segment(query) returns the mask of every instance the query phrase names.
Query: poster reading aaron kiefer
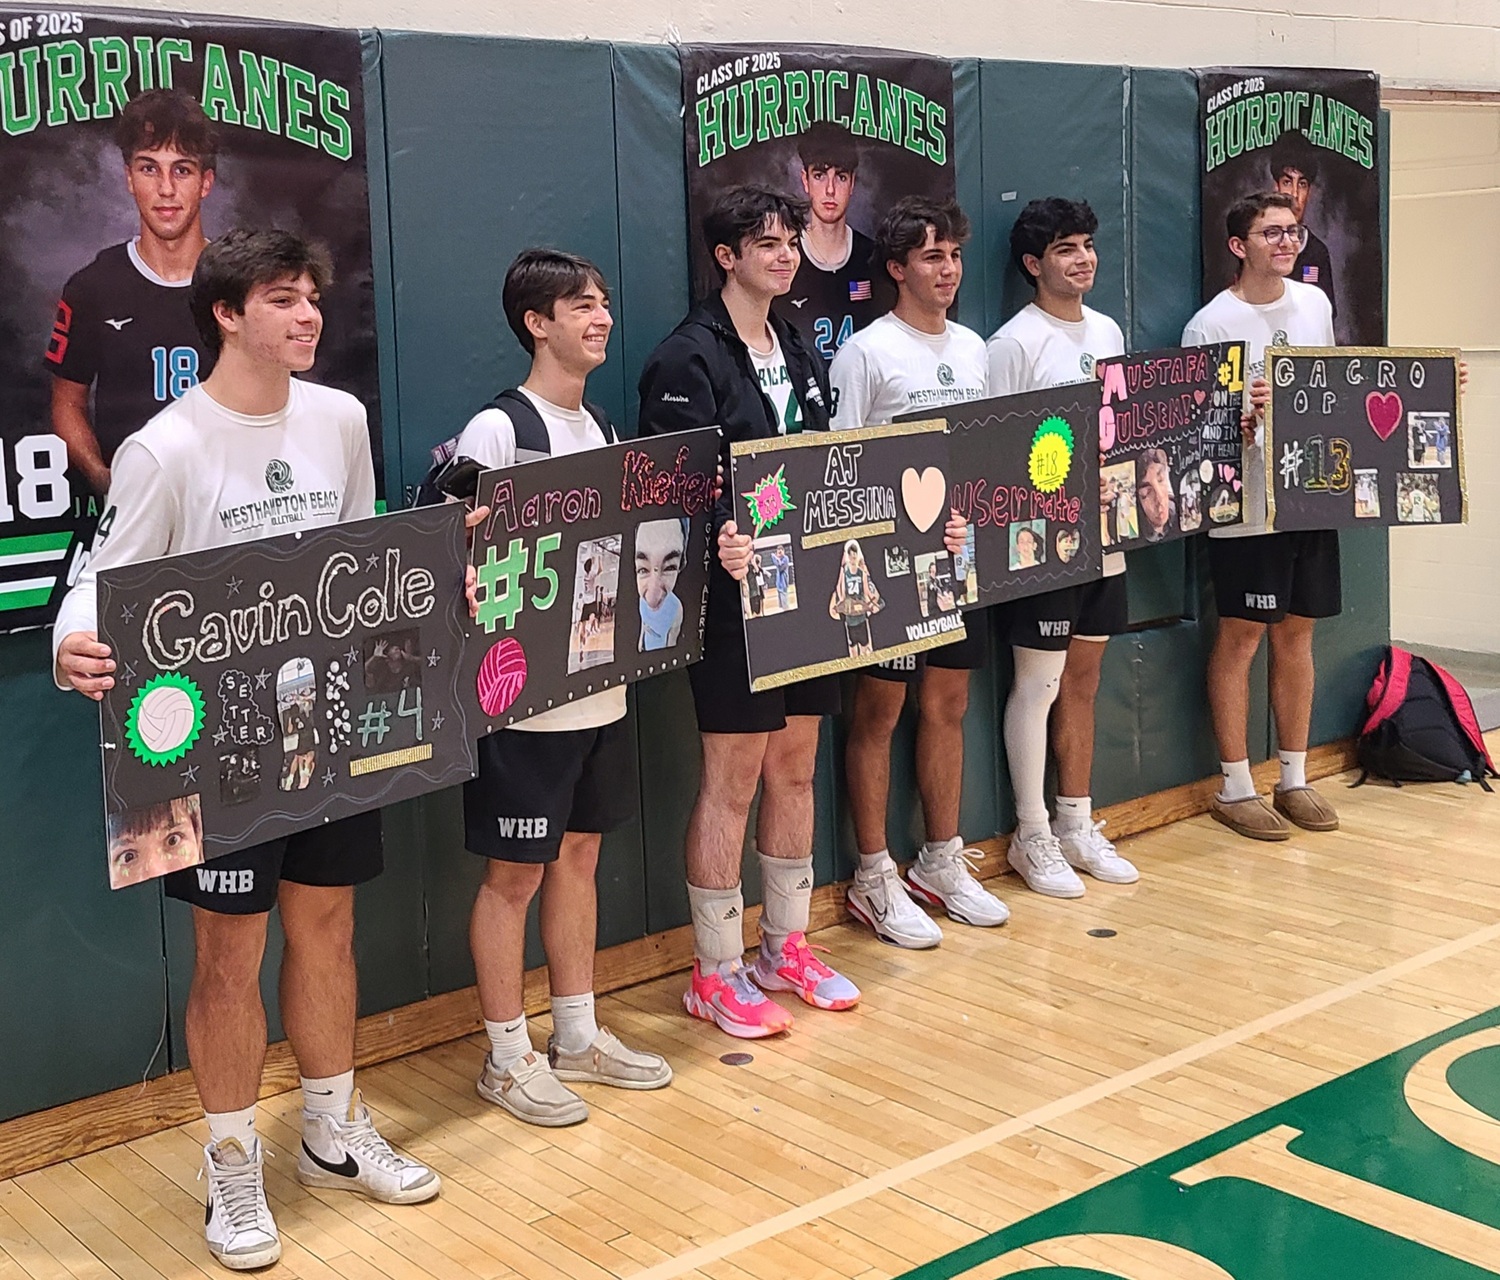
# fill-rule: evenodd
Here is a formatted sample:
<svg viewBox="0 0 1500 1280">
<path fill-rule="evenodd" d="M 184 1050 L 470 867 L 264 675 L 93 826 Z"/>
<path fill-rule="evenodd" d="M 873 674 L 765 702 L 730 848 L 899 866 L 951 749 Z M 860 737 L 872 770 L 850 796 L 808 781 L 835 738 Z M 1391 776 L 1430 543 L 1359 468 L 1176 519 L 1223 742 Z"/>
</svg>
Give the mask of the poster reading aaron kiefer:
<svg viewBox="0 0 1500 1280">
<path fill-rule="evenodd" d="M 474 775 L 477 728 L 466 709 L 464 649 L 467 632 L 462 511 L 457 505 L 421 509 L 107 570 L 98 579 L 99 636 L 115 654 L 116 680 L 100 707 L 110 884 L 117 888 L 195 865 L 242 848 L 464 781 Z"/>
<path fill-rule="evenodd" d="M 949 553 L 942 538 L 949 511 L 949 460 L 942 420 L 735 442 L 731 447 L 734 522 L 753 537 L 751 567 L 740 588 L 751 689 L 757 692 L 926 650 L 965 637 L 962 607 L 970 580 L 969 570 Z"/>
<path fill-rule="evenodd" d="M 491 512 L 475 531 L 473 549 L 478 605 L 472 664 L 477 663 L 468 694 L 483 735 L 605 690 L 691 664 L 700 659 L 720 432 L 713 427 L 666 436 L 646 438 L 488 472 L 480 477 L 476 501 Z"/>
<path fill-rule="evenodd" d="M 1266 415 L 1267 501 L 1271 527 L 1278 531 L 1369 525 L 1463 524 L 1467 516 L 1462 453 L 1459 353 L 1456 349 L 1378 348 L 1269 348 L 1266 360 L 1273 393 Z"/>
<path fill-rule="evenodd" d="M 1238 342 L 1183 348 L 1168 348 L 1101 360 L 1098 366 L 1103 389 L 1099 425 L 1101 457 L 1100 508 L 1104 548 L 1122 551 L 1195 534 L 1206 528 L 1239 523 L 1242 517 L 1242 402 L 1246 383 L 1245 344 Z"/>
</svg>

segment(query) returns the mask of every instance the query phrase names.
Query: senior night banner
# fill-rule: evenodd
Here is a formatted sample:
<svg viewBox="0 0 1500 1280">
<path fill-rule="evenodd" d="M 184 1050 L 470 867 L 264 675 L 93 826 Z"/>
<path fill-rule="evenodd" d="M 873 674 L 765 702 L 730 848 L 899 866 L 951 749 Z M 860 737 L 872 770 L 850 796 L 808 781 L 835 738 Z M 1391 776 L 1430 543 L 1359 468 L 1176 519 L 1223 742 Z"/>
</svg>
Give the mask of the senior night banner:
<svg viewBox="0 0 1500 1280">
<path fill-rule="evenodd" d="M 881 219 L 895 200 L 913 194 L 950 199 L 956 192 L 953 152 L 953 84 L 951 66 L 946 60 L 901 52 L 804 45 L 688 45 L 682 46 L 689 226 L 694 297 L 707 296 L 719 283 L 701 234 L 701 221 L 718 192 L 737 184 L 757 182 L 810 201 L 810 221 L 801 243 L 802 260 L 791 290 L 775 306 L 827 360 L 850 335 L 890 309 L 895 300 L 894 283 L 872 255 L 872 238 Z"/>
<path fill-rule="evenodd" d="M 1291 197 L 1298 220 L 1309 230 L 1290 279 L 1323 289 L 1333 307 L 1337 344 L 1374 346 L 1385 342 L 1384 261 L 1380 189 L 1379 80 L 1373 72 L 1290 68 L 1213 68 L 1199 71 L 1202 184 L 1203 296 L 1206 301 L 1233 282 L 1237 262 L 1227 246 L 1226 212 L 1237 199 L 1252 192 L 1278 190 Z"/>
<path fill-rule="evenodd" d="M 0 427 L 0 632 L 49 622 L 80 564 L 101 509 L 114 451 L 126 437 L 210 372 L 211 359 L 189 315 L 186 285 L 202 242 L 236 226 L 288 228 L 321 240 L 332 250 L 336 280 L 321 300 L 325 326 L 312 379 L 348 391 L 367 405 L 378 478 L 381 450 L 359 34 L 355 32 L 221 19 L 206 21 L 117 9 L 56 9 L 0 3 Z"/>
</svg>

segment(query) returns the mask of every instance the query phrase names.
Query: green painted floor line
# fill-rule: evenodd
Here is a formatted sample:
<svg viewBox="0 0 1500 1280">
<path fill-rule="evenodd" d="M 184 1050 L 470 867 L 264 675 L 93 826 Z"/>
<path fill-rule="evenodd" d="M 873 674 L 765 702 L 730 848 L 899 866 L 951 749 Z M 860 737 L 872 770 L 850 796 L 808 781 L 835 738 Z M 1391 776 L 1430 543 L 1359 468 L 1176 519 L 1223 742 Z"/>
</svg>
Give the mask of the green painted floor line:
<svg viewBox="0 0 1500 1280">
<path fill-rule="evenodd" d="M 1163 1242 L 1208 1261 L 1234 1280 L 1454 1280 L 1500 1274 L 1500 1166 L 1455 1145 L 1424 1125 L 1406 1103 L 1402 1085 L 1413 1065 L 1436 1048 L 1500 1025 L 1500 1006 L 1331 1081 L 906 1273 L 900 1280 L 948 1280 L 1006 1255 L 1054 1239 L 1085 1234 L 1125 1235 Z M 1386 1201 L 1404 1210 L 1390 1231 L 1316 1203 L 1314 1190 L 1305 1196 L 1240 1176 L 1172 1177 L 1259 1137 L 1264 1145 L 1273 1131 L 1296 1130 L 1283 1163 L 1311 1189 L 1326 1169 L 1370 1185 L 1369 1202 Z M 1464 1051 L 1446 1071 L 1447 1086 L 1465 1103 L 1497 1121 L 1493 1148 L 1500 1151 L 1500 1043 Z M 1461 1260 L 1464 1249 L 1441 1238 L 1437 1249 L 1404 1237 L 1399 1230 L 1434 1217 L 1429 1205 L 1479 1225 L 1451 1236 L 1477 1237 L 1483 1266 Z M 1039 1258 L 1025 1274 L 1053 1280 L 1138 1276 L 1127 1249 L 1116 1266 L 1053 1266 Z M 1494 1231 L 1493 1254 L 1486 1245 L 1486 1231 Z"/>
</svg>

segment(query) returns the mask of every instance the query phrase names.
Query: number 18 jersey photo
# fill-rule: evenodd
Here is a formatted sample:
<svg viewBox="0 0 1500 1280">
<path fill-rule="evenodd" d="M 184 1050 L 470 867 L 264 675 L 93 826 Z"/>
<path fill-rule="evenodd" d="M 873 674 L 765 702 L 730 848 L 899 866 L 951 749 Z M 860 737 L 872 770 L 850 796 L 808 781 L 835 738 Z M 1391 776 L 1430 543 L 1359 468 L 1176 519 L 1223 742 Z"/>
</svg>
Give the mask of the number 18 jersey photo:
<svg viewBox="0 0 1500 1280">
<path fill-rule="evenodd" d="M 94 386 L 93 428 L 106 466 L 121 443 L 168 404 L 177 399 L 209 373 L 213 359 L 207 356 L 188 307 L 188 281 L 163 281 L 141 258 L 133 241 L 103 249 L 89 265 L 73 275 L 63 290 L 45 357 L 47 371 L 68 381 Z"/>
</svg>

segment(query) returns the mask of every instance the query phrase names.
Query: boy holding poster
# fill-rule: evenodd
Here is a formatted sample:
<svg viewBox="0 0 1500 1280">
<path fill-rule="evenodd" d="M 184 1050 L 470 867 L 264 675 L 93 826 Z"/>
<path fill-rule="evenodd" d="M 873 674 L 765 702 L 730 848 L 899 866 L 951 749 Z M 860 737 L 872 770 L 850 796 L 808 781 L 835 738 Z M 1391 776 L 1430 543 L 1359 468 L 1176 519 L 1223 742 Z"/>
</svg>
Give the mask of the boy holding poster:
<svg viewBox="0 0 1500 1280">
<path fill-rule="evenodd" d="M 464 786 L 465 846 L 489 861 L 472 910 L 470 937 L 484 1022 L 490 1045 L 477 1086 L 479 1095 L 527 1123 L 552 1127 L 576 1124 L 588 1118 L 588 1106 L 564 1081 L 653 1090 L 671 1083 L 672 1068 L 658 1055 L 633 1051 L 596 1022 L 593 988 L 597 914 L 596 872 L 602 837 L 634 815 L 635 765 L 623 683 L 489 734 L 479 742 L 479 775 Z M 577 453 L 611 443 L 583 399 L 587 376 L 604 362 L 612 324 L 608 288 L 598 267 L 583 258 L 546 248 L 522 251 L 507 270 L 502 297 L 506 320 L 533 362 L 525 383 L 474 415 L 458 439 L 454 456 L 470 458 L 492 471 L 535 457 Z M 545 1056 L 533 1051 L 522 1001 L 527 908 L 539 891 L 542 940 L 549 972 L 553 1029 Z M 586 607 L 597 610 L 598 566 L 586 560 Z"/>
<path fill-rule="evenodd" d="M 114 684 L 111 652 L 97 640 L 96 577 L 104 569 L 271 535 L 309 529 L 373 516 L 375 489 L 365 408 L 348 394 L 290 376 L 312 368 L 322 328 L 319 298 L 333 275 L 326 252 L 286 232 L 236 230 L 203 248 L 188 297 L 202 341 L 218 358 L 213 372 L 126 440 L 115 455 L 108 500 L 86 568 L 62 605 L 54 631 L 55 681 L 98 700 Z M 279 905 L 286 942 L 281 971 L 281 1013 L 302 1075 L 303 1127 L 297 1177 L 310 1186 L 356 1190 L 386 1203 L 417 1203 L 439 1194 L 437 1174 L 394 1150 L 378 1135 L 353 1081 L 356 988 L 353 886 L 376 877 L 383 868 L 379 814 L 371 811 L 247 849 L 166 876 L 165 893 L 192 905 L 196 958 L 185 1018 L 189 1060 L 208 1121 L 206 1238 L 211 1253 L 230 1270 L 268 1266 L 280 1257 L 280 1239 L 266 1201 L 254 1111 L 266 1045 L 266 1022 L 258 985 L 270 909 Z"/>
<path fill-rule="evenodd" d="M 909 892 L 944 908 L 952 918 L 975 926 L 999 926 L 1009 917 L 1008 908 L 975 880 L 959 830 L 964 720 L 971 672 L 988 662 L 987 633 L 976 625 L 961 642 L 866 668 L 859 676 L 845 765 L 860 862 L 848 894 L 849 910 L 887 942 L 917 950 L 937 945 L 943 932 L 911 899 Z M 986 397 L 987 369 L 983 338 L 946 318 L 962 279 L 962 246 L 969 240 L 970 223 L 956 202 L 908 196 L 894 204 L 877 231 L 875 259 L 899 291 L 894 310 L 853 335 L 834 357 L 829 374 L 836 393 L 835 430 L 885 424 L 902 414 Z M 911 685 L 918 688 L 917 777 L 928 838 L 903 884 L 890 854 L 886 826 L 892 738 Z M 926 592 L 928 613 L 937 609 L 935 560 L 917 590 Z M 958 539 L 954 554 L 963 554 L 964 524 L 955 511 L 947 532 Z"/>
<path fill-rule="evenodd" d="M 1126 627 L 1128 616 L 1123 553 L 1105 553 L 1102 579 L 1022 599 L 1006 606 L 1002 614 L 1014 657 L 1014 678 L 1005 709 L 1004 734 L 1019 825 L 1007 858 L 1033 891 L 1066 899 L 1081 896 L 1085 888 L 1074 867 L 1108 883 L 1132 883 L 1139 877 L 1135 867 L 1119 855 L 1092 818 L 1091 789 L 1095 705 L 1106 641 Z M 1115 321 L 1082 303 L 1094 283 L 1098 260 L 1093 238 L 1099 223 L 1089 204 L 1053 197 L 1028 203 L 1010 232 L 1011 259 L 1035 289 L 1035 299 L 989 338 L 989 394 L 999 396 L 1089 381 L 1099 359 L 1124 354 L 1124 336 Z M 1049 827 L 1044 787 L 1049 717 L 1058 772 L 1057 821 Z"/>
</svg>

